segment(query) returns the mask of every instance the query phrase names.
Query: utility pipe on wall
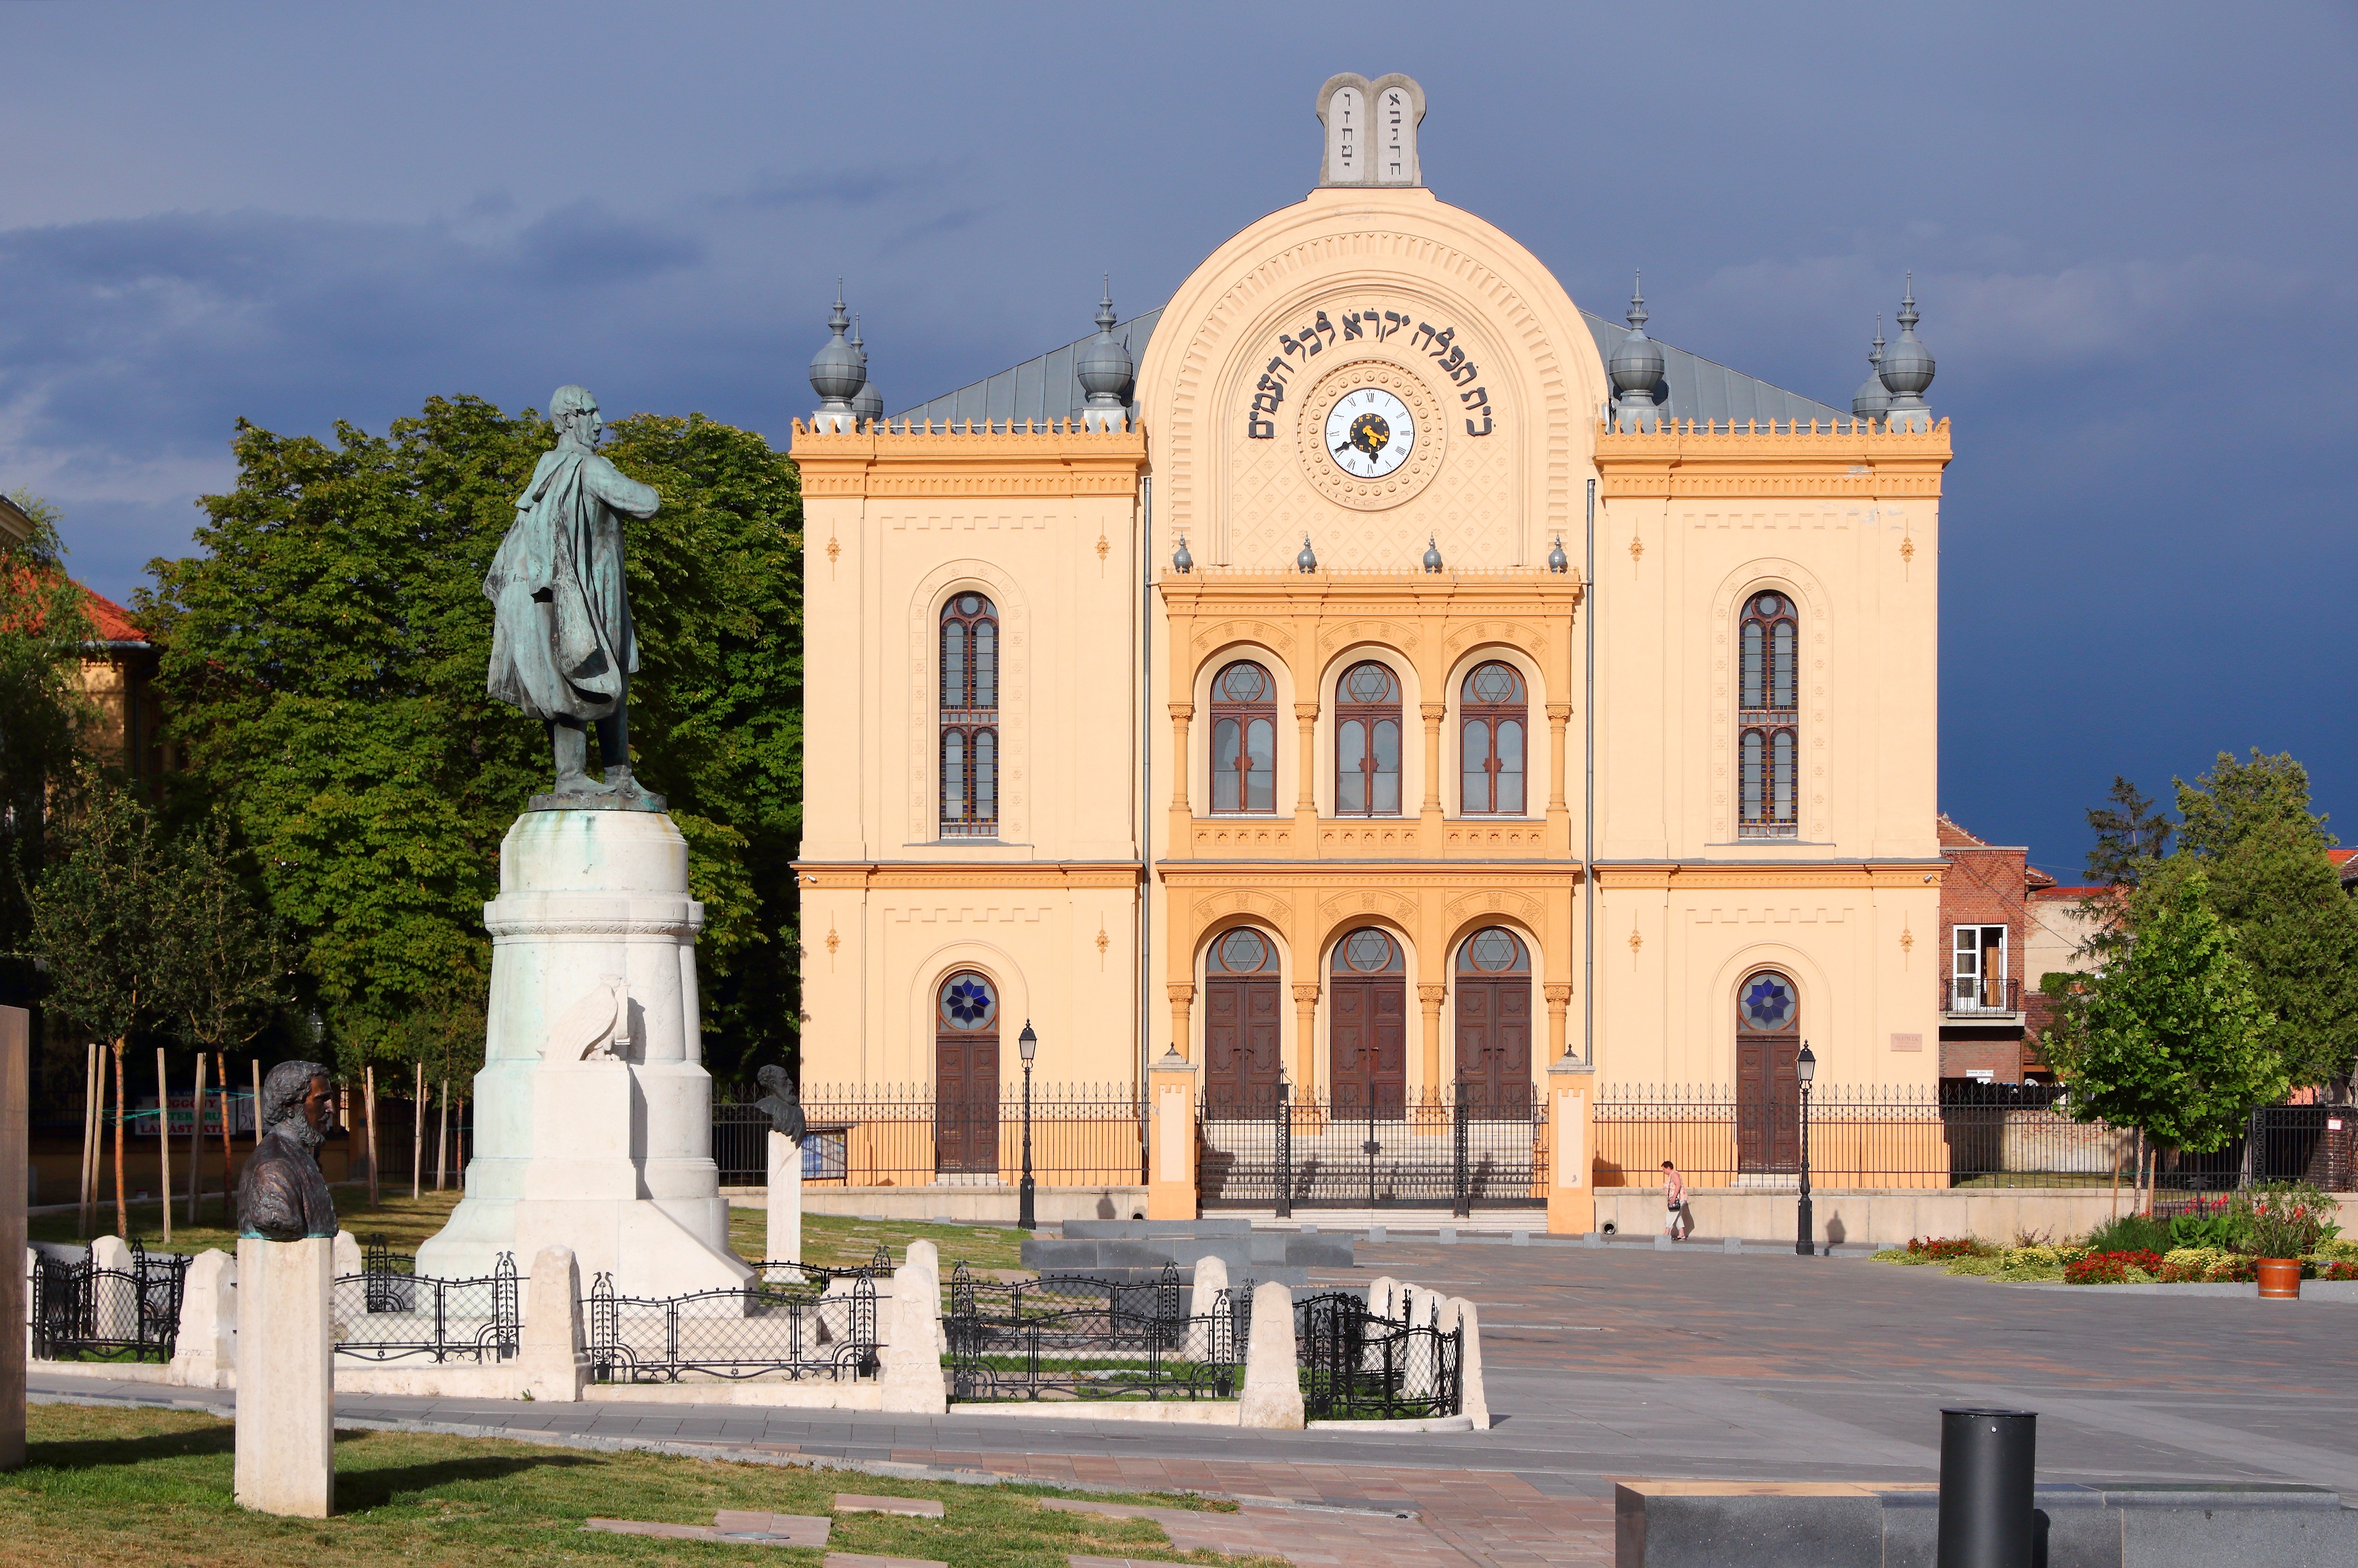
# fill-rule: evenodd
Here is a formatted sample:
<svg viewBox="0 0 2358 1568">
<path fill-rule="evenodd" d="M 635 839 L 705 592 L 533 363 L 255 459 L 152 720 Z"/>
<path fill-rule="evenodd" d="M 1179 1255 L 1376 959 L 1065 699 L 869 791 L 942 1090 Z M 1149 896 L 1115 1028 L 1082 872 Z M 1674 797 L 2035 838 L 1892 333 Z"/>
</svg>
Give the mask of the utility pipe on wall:
<svg viewBox="0 0 2358 1568">
<path fill-rule="evenodd" d="M 1584 903 L 1583 1061 L 1593 1068 L 1595 998 L 1594 980 L 1595 887 L 1594 860 L 1595 592 L 1595 516 L 1596 480 L 1591 477 L 1586 482 L 1585 536 L 1582 611 L 1585 627 L 1584 715 L 1585 755 L 1583 882 Z"/>
</svg>

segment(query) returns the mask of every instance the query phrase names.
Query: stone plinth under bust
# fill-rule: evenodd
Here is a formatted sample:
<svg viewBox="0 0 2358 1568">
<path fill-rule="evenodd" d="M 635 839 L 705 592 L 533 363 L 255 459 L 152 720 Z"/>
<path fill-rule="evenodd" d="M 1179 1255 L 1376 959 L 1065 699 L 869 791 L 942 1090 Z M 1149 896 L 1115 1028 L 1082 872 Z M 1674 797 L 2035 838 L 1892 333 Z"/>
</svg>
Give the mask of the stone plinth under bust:
<svg viewBox="0 0 2358 1568">
<path fill-rule="evenodd" d="M 740 1285 L 752 1272 L 727 1250 L 727 1209 L 710 1153 L 709 1079 L 701 1064 L 694 946 L 703 907 L 687 894 L 687 846 L 668 816 L 650 813 L 566 810 L 525 813 L 503 842 L 500 896 L 485 907 L 494 946 L 484 1069 L 476 1077 L 475 1148 L 466 1172 L 466 1195 L 443 1230 L 418 1249 L 417 1273 L 450 1279 L 489 1275 L 500 1252 L 513 1252 L 521 1269 L 548 1246 L 571 1248 L 585 1281 L 610 1272 L 619 1294 L 664 1295 Z"/>
</svg>

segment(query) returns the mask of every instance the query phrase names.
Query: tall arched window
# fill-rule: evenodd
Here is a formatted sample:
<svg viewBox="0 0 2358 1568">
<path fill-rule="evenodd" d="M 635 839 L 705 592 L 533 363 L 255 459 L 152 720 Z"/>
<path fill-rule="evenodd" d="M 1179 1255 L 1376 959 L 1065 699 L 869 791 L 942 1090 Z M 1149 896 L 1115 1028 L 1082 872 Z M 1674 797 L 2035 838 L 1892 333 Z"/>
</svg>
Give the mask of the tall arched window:
<svg viewBox="0 0 2358 1568">
<path fill-rule="evenodd" d="M 1237 662 L 1223 667 L 1215 677 L 1211 689 L 1212 808 L 1215 813 L 1274 813 L 1275 686 L 1266 669 L 1253 662 Z"/>
<path fill-rule="evenodd" d="M 1336 719 L 1336 815 L 1397 816 L 1401 808 L 1401 687 L 1393 673 L 1383 664 L 1368 662 L 1354 665 L 1338 680 Z"/>
<path fill-rule="evenodd" d="M 1526 763 L 1528 720 L 1525 686 L 1520 672 L 1505 663 L 1493 661 L 1479 665 L 1465 678 L 1461 690 L 1462 813 L 1522 816 L 1526 808 Z"/>
<path fill-rule="evenodd" d="M 998 833 L 998 747 L 999 641 L 995 610 L 988 597 L 961 592 L 943 607 L 940 629 L 940 773 L 942 837 L 992 838 Z"/>
<path fill-rule="evenodd" d="M 1740 760 L 1738 837 L 1747 839 L 1798 837 L 1798 621 L 1790 595 L 1771 589 L 1753 596 L 1745 605 L 1739 627 L 1741 649 L 1740 697 L 1737 721 Z"/>
</svg>

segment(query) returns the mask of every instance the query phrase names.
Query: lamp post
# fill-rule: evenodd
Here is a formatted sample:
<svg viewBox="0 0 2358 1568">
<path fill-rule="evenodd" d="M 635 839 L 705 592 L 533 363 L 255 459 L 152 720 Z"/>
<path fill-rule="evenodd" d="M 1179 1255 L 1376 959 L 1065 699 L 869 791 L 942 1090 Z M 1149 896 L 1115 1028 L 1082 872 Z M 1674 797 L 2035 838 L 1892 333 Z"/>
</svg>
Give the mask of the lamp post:
<svg viewBox="0 0 2358 1568">
<path fill-rule="evenodd" d="M 1035 1185 L 1033 1166 L 1032 1114 L 1032 1083 L 1033 1065 L 1037 1047 L 1036 1034 L 1028 1020 L 1017 1041 L 1023 1067 L 1023 1103 L 1022 1164 L 1020 1186 L 1019 1227 L 1030 1231 L 1036 1230 Z"/>
<path fill-rule="evenodd" d="M 1814 1249 L 1813 1213 L 1810 1182 L 1809 1146 L 1809 1112 L 1811 1089 L 1817 1061 L 1805 1039 L 1799 1054 L 1796 1065 L 1801 1098 L 1800 1133 L 1800 1194 L 1798 1214 L 1797 1254 L 1805 1257 L 1812 1255 Z"/>
</svg>

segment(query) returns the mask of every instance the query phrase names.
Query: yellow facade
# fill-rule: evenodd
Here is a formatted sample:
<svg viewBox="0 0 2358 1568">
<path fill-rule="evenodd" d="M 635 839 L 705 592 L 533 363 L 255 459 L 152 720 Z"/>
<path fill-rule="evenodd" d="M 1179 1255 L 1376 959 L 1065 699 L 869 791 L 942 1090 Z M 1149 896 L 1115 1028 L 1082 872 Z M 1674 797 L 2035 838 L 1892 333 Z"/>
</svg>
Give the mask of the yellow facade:
<svg viewBox="0 0 2358 1568">
<path fill-rule="evenodd" d="M 808 545 L 803 1084 L 930 1084 L 939 986 L 965 968 L 996 980 L 1006 1041 L 1029 1019 L 1043 1081 L 1137 1086 L 1167 1047 L 1203 1062 L 1206 949 L 1240 925 L 1262 933 L 1279 956 L 1281 1058 L 1295 1091 L 1329 1087 L 1335 944 L 1361 926 L 1389 932 L 1405 957 L 1408 1096 L 1442 1096 L 1455 1075 L 1459 951 L 1474 932 L 1504 927 L 1530 951 L 1534 1085 L 1566 1054 L 1593 1053 L 1596 1086 L 1732 1083 L 1737 986 L 1764 967 L 1790 977 L 1823 1084 L 1930 1087 L 1937 1072 L 1936 651 L 1940 487 L 1948 428 L 1612 429 L 1598 345 L 1559 282 L 1513 239 L 1417 186 L 1326 188 L 1242 231 L 1197 267 L 1164 309 L 1136 373 L 1134 424 L 797 430 Z M 1783 838 L 1738 833 L 1735 638 L 1747 600 L 1774 588 L 1799 610 L 1799 820 Z M 945 838 L 940 825 L 941 615 L 960 592 L 988 594 L 1000 617 L 998 832 L 989 839 Z M 1270 673 L 1277 726 L 1271 810 L 1216 812 L 1209 740 L 1216 675 L 1240 658 Z M 1517 673 L 1529 713 L 1523 810 L 1503 816 L 1466 811 L 1462 707 L 1469 671 L 1493 661 Z M 1372 661 L 1398 682 L 1399 812 L 1348 816 L 1339 809 L 1337 681 Z M 1379 389 L 1414 423 L 1413 452 L 1379 480 L 1337 468 L 1324 448 L 1338 396 Z M 1590 616 L 1595 616 L 1594 758 L 1587 752 Z M 1584 860 L 1595 862 L 1595 935 L 1588 941 Z M 1595 584 L 1581 575 L 1594 494 Z"/>
</svg>

